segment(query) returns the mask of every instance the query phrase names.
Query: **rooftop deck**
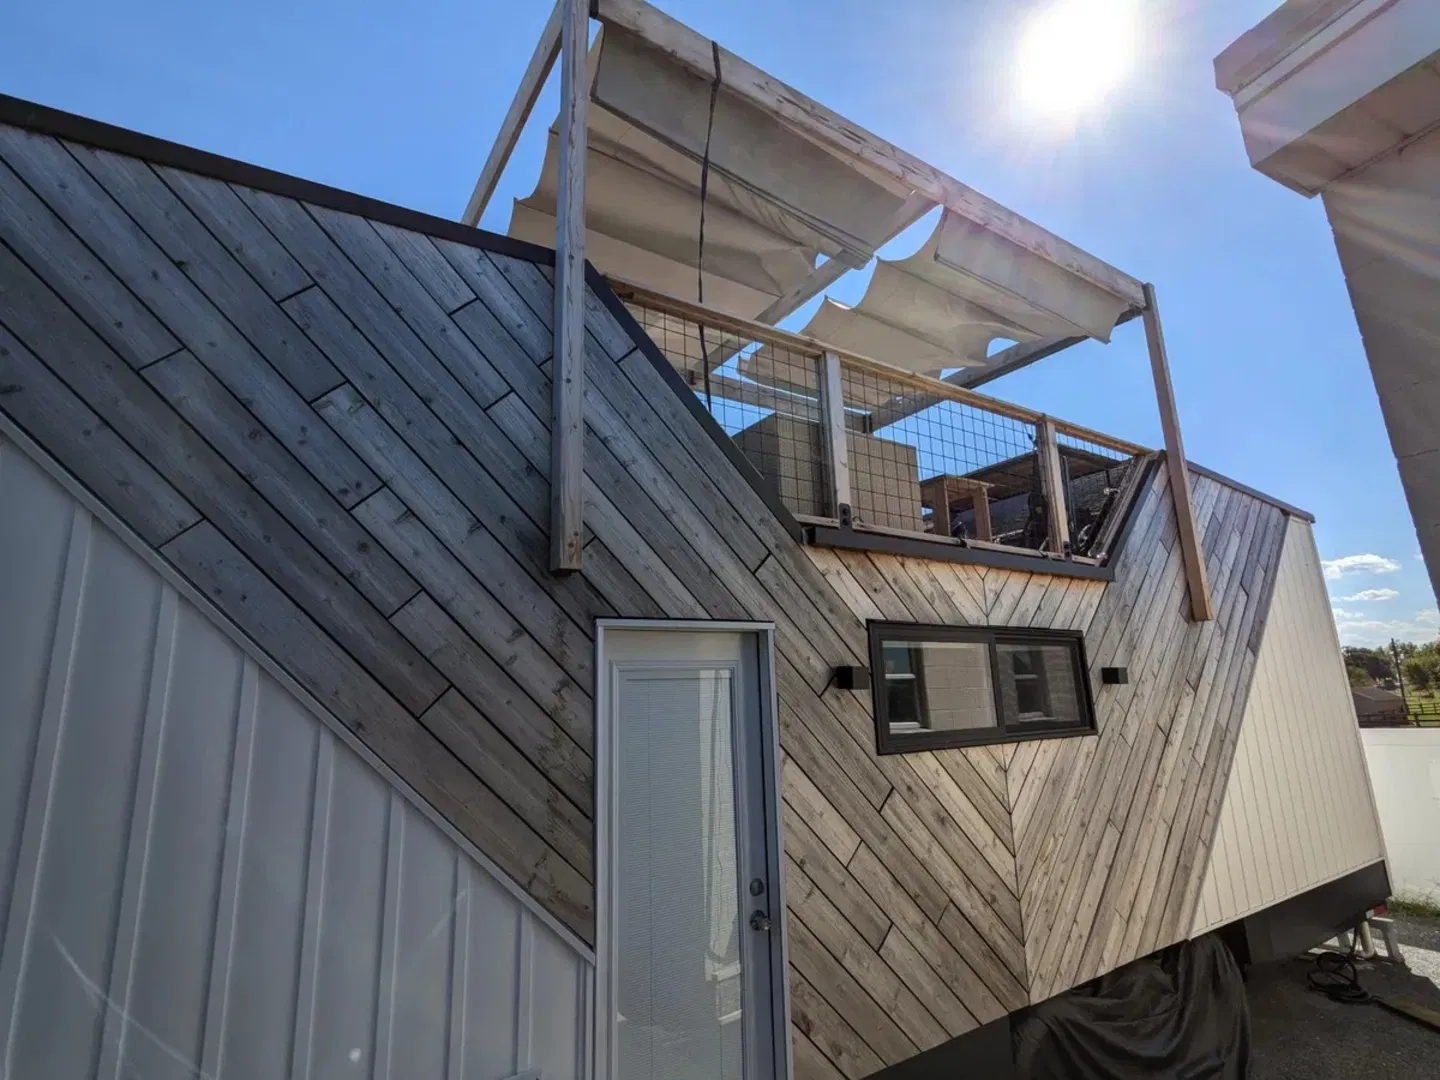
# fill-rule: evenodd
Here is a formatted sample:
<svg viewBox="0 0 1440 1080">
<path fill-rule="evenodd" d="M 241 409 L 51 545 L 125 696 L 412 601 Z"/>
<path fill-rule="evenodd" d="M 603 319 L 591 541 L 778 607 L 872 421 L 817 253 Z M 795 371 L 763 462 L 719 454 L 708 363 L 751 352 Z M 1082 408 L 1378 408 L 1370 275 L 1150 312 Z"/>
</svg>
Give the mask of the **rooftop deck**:
<svg viewBox="0 0 1440 1080">
<path fill-rule="evenodd" d="M 869 358 L 851 354 L 811 338 L 739 319 L 617 280 L 611 284 L 660 351 L 815 543 L 845 546 L 900 540 L 928 544 L 931 557 L 981 561 L 996 555 L 1034 559 L 1036 569 L 1094 571 L 1106 564 L 1153 453 L 1139 445 Z"/>
</svg>

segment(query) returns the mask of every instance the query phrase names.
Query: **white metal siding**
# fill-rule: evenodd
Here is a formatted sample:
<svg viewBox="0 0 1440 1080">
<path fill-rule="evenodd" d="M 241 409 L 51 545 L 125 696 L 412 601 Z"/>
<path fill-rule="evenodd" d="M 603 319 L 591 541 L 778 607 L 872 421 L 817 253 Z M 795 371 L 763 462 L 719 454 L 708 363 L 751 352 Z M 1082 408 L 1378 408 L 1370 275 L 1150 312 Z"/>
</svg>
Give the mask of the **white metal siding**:
<svg viewBox="0 0 1440 1080">
<path fill-rule="evenodd" d="M 1194 935 L 1263 908 L 1384 858 L 1384 851 L 1353 706 L 1311 527 L 1299 518 L 1289 520 L 1275 590 L 1193 928 Z"/>
<path fill-rule="evenodd" d="M 1395 896 L 1440 903 L 1440 821 L 1440 728 L 1366 728 L 1361 733 L 1377 801 L 1387 853 L 1387 869 Z"/>
<path fill-rule="evenodd" d="M 589 962 L 523 901 L 50 476 L 0 432 L 0 1054 L 0 1079 L 382 1077 L 495 1080 L 536 1069 L 545 1080 L 580 1078 Z"/>
</svg>

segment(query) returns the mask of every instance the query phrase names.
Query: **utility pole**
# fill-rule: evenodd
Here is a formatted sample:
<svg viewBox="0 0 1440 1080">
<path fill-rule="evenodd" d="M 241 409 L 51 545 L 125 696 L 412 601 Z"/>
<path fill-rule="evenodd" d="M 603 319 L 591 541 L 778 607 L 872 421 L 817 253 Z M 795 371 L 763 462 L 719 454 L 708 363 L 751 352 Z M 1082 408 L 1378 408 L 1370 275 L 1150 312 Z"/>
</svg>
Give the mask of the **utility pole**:
<svg viewBox="0 0 1440 1080">
<path fill-rule="evenodd" d="M 1398 683 L 1407 721 L 1411 720 L 1409 710 L 1400 658 L 1396 641 L 1393 636 L 1389 645 Z"/>
</svg>

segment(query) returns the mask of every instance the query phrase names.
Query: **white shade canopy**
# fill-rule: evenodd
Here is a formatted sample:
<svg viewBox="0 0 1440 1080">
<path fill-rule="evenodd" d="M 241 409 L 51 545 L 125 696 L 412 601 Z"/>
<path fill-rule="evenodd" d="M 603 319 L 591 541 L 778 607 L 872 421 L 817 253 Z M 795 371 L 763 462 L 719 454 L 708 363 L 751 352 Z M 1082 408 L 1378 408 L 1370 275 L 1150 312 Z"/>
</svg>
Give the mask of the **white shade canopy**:
<svg viewBox="0 0 1440 1080">
<path fill-rule="evenodd" d="M 917 199 L 909 185 L 835 152 L 726 86 L 726 64 L 738 73 L 736 57 L 715 48 L 710 78 L 623 28 L 607 23 L 589 56 L 590 87 L 585 174 L 586 255 L 603 273 L 749 320 L 794 304 L 824 286 L 805 287 L 822 256 L 850 268 L 864 266 Z M 948 205 L 934 232 L 918 252 L 902 260 L 880 260 L 863 300 L 853 308 L 826 299 L 804 332 L 813 338 L 920 373 L 986 365 L 990 344 L 998 338 L 1023 342 L 1082 336 L 1105 340 L 1131 300 L 1067 265 L 1046 246 L 1024 246 Z M 554 242 L 558 191 L 558 137 L 552 128 L 538 187 L 514 206 L 509 234 L 544 246 Z M 698 360 L 695 344 L 675 342 L 687 360 Z M 705 197 L 701 199 L 702 163 L 709 158 Z M 703 286 L 699 279 L 703 214 Z"/>
<path fill-rule="evenodd" d="M 1125 300 L 1019 247 L 947 210 L 921 250 L 902 260 L 879 259 L 863 300 L 853 308 L 826 299 L 803 333 L 848 350 L 918 372 L 931 373 L 950 368 L 985 366 L 990 343 L 997 338 L 1023 342 L 1081 335 L 1107 341 L 1116 321 L 1128 306 Z"/>
<path fill-rule="evenodd" d="M 600 271 L 749 319 L 809 276 L 821 254 L 861 266 L 883 240 L 910 192 L 876 182 L 724 88 L 723 69 L 710 125 L 711 84 L 631 35 L 612 27 L 604 30 L 591 55 L 592 88 L 586 166 L 586 254 Z M 533 194 L 515 204 L 510 235 L 545 245 L 553 244 L 558 183 L 558 138 L 552 129 L 539 183 Z M 709 173 L 704 209 L 704 297 L 697 290 L 701 209 L 700 189 L 709 126 Z"/>
</svg>

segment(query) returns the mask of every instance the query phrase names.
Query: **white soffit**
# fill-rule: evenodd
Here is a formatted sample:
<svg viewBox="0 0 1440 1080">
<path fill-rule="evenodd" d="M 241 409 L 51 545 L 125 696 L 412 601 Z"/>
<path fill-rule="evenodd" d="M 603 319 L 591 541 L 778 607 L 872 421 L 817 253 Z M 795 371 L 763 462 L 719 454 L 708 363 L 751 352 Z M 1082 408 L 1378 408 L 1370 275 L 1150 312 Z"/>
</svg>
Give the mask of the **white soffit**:
<svg viewBox="0 0 1440 1080">
<path fill-rule="evenodd" d="M 879 260 L 863 300 L 853 309 L 827 299 L 803 332 L 848 350 L 920 372 L 935 372 L 946 368 L 985 366 L 989 344 L 998 337 L 1024 343 L 1054 337 L 1085 336 L 1108 342 L 1115 323 L 1128 306 L 1126 300 L 1012 243 L 948 210 L 921 250 L 903 260 Z"/>
<path fill-rule="evenodd" d="M 749 318 L 809 277 L 820 254 L 861 266 L 885 239 L 910 192 L 876 183 L 725 88 L 722 69 L 710 139 L 710 166 L 705 207 L 705 304 Z M 602 271 L 684 299 L 697 300 L 701 164 L 704 155 L 712 85 L 632 35 L 608 26 L 591 52 L 592 88 L 586 167 L 587 256 Z M 558 182 L 558 140 L 553 128 L 536 192 L 515 204 L 510 235 L 542 244 L 553 243 Z"/>
</svg>

